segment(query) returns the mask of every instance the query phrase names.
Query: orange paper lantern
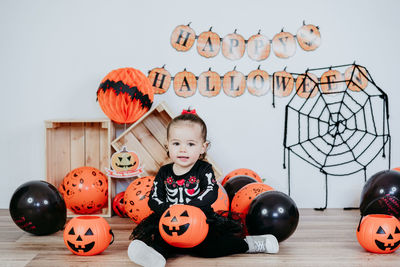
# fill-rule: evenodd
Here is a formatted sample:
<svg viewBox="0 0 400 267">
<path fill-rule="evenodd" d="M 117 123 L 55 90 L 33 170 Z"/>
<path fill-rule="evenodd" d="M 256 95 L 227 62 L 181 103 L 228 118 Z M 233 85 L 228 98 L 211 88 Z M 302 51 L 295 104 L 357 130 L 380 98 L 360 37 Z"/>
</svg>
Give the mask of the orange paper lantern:
<svg viewBox="0 0 400 267">
<path fill-rule="evenodd" d="M 106 115 L 113 121 L 117 123 L 134 123 L 151 108 L 154 96 L 153 89 L 148 78 L 140 71 L 132 68 L 120 68 L 112 71 L 103 78 L 97 92 L 97 98 L 101 108 Z"/>
</svg>

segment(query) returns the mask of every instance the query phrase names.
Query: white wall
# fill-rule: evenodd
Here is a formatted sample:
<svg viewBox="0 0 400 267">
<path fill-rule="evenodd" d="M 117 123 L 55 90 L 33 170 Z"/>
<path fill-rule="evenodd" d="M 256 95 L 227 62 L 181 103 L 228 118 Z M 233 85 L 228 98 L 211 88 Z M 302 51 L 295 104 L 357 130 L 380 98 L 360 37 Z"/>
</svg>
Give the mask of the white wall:
<svg viewBox="0 0 400 267">
<path fill-rule="evenodd" d="M 246 56 L 234 62 L 225 59 L 221 54 L 212 59 L 206 59 L 198 55 L 194 48 L 185 53 L 177 53 L 169 44 L 170 35 L 175 26 L 190 22 L 197 34 L 213 26 L 213 30 L 223 36 L 237 29 L 246 39 L 260 30 L 271 38 L 283 28 L 294 34 L 303 22 L 319 25 L 322 36 L 322 46 L 313 52 L 305 52 L 298 48 L 295 57 L 285 60 L 272 55 L 265 61 L 261 62 L 262 68 L 272 73 L 288 66 L 288 71 L 302 72 L 307 68 L 321 67 L 351 63 L 355 60 L 360 64 L 367 67 L 376 82 L 389 96 L 392 143 L 392 165 L 400 167 L 400 106 L 396 101 L 400 96 L 398 88 L 399 36 L 398 1 L 314 1 L 310 0 L 296 1 L 158 1 L 44 1 L 2 0 L 0 4 L 0 66 L 1 93 L 0 116 L 1 121 L 0 156 L 1 175 L 0 184 L 0 208 L 7 208 L 12 194 L 20 184 L 33 179 L 45 178 L 44 120 L 58 118 L 93 118 L 104 117 L 95 96 L 100 80 L 111 70 L 121 67 L 134 67 L 146 72 L 167 63 L 167 68 L 173 75 L 186 67 L 197 75 L 211 67 L 222 75 L 234 67 L 246 74 L 258 67 L 259 63 L 252 61 Z M 272 109 L 271 94 L 258 98 L 247 93 L 233 100 L 222 92 L 216 97 L 209 99 L 198 94 L 188 99 L 177 97 L 171 87 L 167 94 L 155 96 L 155 105 L 164 99 L 176 114 L 187 106 L 195 107 L 208 124 L 212 146 L 209 153 L 225 173 L 240 167 L 252 169 L 267 179 L 267 183 L 279 190 L 287 193 L 287 171 L 282 169 L 283 155 L 284 108 L 290 98 L 277 99 L 277 107 Z M 299 207 L 318 207 L 324 204 L 324 177 L 318 171 L 304 162 L 292 157 L 292 196 Z M 332 177 L 329 181 L 329 207 L 357 206 L 363 183 L 363 173 L 347 177 Z M 387 160 L 378 159 L 368 169 L 368 176 L 387 167 Z"/>
</svg>

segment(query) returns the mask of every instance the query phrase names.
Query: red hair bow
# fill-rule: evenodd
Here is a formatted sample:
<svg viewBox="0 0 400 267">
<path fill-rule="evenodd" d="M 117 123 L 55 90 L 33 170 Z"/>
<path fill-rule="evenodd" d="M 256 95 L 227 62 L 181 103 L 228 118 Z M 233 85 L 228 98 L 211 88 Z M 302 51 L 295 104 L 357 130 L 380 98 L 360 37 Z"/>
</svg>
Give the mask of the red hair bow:
<svg viewBox="0 0 400 267">
<path fill-rule="evenodd" d="M 190 110 L 186 110 L 184 109 L 181 114 L 183 115 L 186 114 L 190 114 L 197 115 L 196 110 L 194 109 Z"/>
</svg>

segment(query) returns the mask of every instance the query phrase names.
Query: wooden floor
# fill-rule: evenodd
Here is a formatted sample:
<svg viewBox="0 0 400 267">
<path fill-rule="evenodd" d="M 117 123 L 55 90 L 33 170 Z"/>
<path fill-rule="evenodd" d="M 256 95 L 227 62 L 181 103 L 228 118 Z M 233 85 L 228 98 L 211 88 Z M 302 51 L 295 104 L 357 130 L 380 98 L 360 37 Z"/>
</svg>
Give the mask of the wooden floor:
<svg viewBox="0 0 400 267">
<path fill-rule="evenodd" d="M 296 232 L 288 239 L 280 244 L 280 251 L 277 255 L 265 254 L 243 254 L 213 259 L 205 259 L 181 255 L 167 260 L 167 266 L 188 266 L 192 267 L 199 266 L 238 266 L 242 267 L 269 266 L 392 266 L 400 266 L 399 252 L 385 255 L 368 253 L 361 248 L 357 242 L 355 230 L 359 220 L 359 210 L 345 211 L 338 209 L 329 209 L 323 212 L 303 208 L 300 212 L 300 220 Z M 61 231 L 49 236 L 34 236 L 20 230 L 12 221 L 7 210 L 0 210 L 0 266 L 80 266 L 137 266 L 130 262 L 126 252 L 129 242 L 128 237 L 134 225 L 130 220 L 117 217 L 107 218 L 115 235 L 115 242 L 105 250 L 102 254 L 94 256 L 78 256 L 71 254 L 64 245 Z"/>
</svg>

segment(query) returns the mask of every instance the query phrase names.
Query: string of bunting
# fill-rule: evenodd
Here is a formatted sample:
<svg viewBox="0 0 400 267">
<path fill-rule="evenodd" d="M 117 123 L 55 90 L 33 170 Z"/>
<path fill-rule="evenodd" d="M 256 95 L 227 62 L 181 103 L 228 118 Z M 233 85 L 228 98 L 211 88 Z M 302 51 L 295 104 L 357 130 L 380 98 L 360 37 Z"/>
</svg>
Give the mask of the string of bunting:
<svg viewBox="0 0 400 267">
<path fill-rule="evenodd" d="M 318 48 L 321 43 L 321 37 L 319 27 L 308 23 L 307 26 L 303 20 L 303 26 L 298 30 L 296 35 L 286 32 L 282 28 L 281 32 L 276 34 L 271 40 L 266 36 L 262 34 L 260 29 L 256 34 L 245 40 L 242 35 L 238 34 L 236 30 L 222 38 L 216 33 L 212 31 L 212 27 L 207 31 L 203 32 L 197 36 L 194 30 L 190 27 L 190 23 L 187 25 L 179 25 L 172 31 L 170 42 L 173 48 L 181 52 L 186 52 L 192 47 L 197 39 L 197 50 L 200 55 L 207 58 L 215 57 L 221 49 L 223 55 L 230 60 L 237 60 L 243 57 L 247 44 L 247 53 L 250 59 L 257 61 L 261 61 L 267 59 L 270 54 L 271 48 L 271 44 L 275 55 L 280 58 L 288 58 L 294 56 L 297 46 L 296 41 L 303 50 L 308 51 L 312 51 Z"/>
<path fill-rule="evenodd" d="M 272 96 L 284 97 L 289 96 L 295 87 L 297 95 L 303 98 L 313 97 L 318 93 L 318 84 L 322 92 L 329 93 L 337 92 L 341 90 L 346 86 L 353 91 L 360 91 L 367 87 L 368 83 L 366 68 L 354 63 L 352 64 L 333 66 L 323 69 L 328 69 L 319 77 L 311 72 L 318 69 L 309 69 L 304 73 L 291 73 L 284 70 L 275 72 L 271 75 L 266 71 L 259 68 L 252 71 L 246 76 L 241 72 L 234 69 L 221 76 L 210 68 L 198 76 L 186 70 L 186 68 L 181 72 L 177 73 L 174 77 L 165 69 L 165 65 L 160 68 L 155 68 L 150 71 L 148 77 L 152 85 L 155 94 L 164 94 L 169 88 L 172 80 L 175 93 L 181 97 L 189 97 L 194 95 L 198 89 L 201 95 L 207 97 L 214 97 L 218 95 L 222 89 L 227 96 L 236 97 L 243 95 L 246 89 L 254 96 L 262 96 L 267 94 L 272 87 Z M 331 68 L 343 67 L 349 66 L 344 73 Z"/>
</svg>

